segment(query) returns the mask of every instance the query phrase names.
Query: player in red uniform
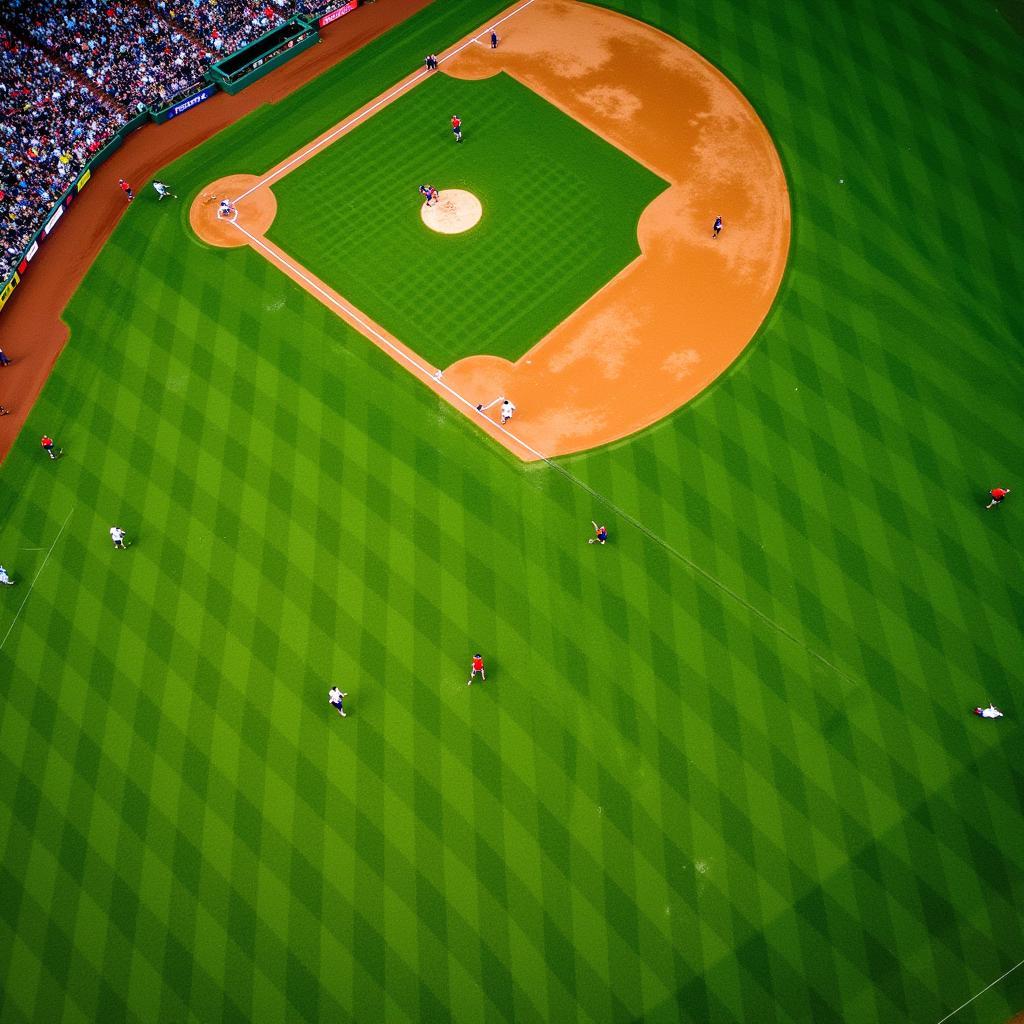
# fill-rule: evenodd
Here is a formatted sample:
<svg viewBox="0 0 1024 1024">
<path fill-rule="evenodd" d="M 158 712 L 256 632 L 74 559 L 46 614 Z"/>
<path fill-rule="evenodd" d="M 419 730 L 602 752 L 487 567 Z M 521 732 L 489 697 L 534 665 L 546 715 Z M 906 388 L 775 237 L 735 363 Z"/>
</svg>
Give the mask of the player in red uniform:
<svg viewBox="0 0 1024 1024">
<path fill-rule="evenodd" d="M 1010 488 L 996 487 L 990 491 L 991 499 L 990 503 L 985 508 L 989 509 L 1001 503 L 1010 492 Z"/>
<path fill-rule="evenodd" d="M 595 531 L 595 537 L 588 540 L 588 544 L 592 544 L 597 543 L 603 545 L 607 542 L 608 536 L 607 528 L 603 525 L 598 525 L 595 521 L 591 521 Z"/>
<path fill-rule="evenodd" d="M 485 681 L 486 677 L 482 655 L 478 653 L 473 656 L 471 664 L 471 675 L 466 685 L 470 685 L 478 672 L 479 672 L 483 681 Z"/>
<path fill-rule="evenodd" d="M 451 125 L 454 136 L 457 143 L 462 143 L 461 119 L 457 115 L 453 115 L 451 119 Z"/>
<path fill-rule="evenodd" d="M 133 200 L 135 196 L 132 188 L 128 182 L 125 179 L 121 178 L 118 183 L 120 188 L 125 194 L 129 203 Z"/>
</svg>

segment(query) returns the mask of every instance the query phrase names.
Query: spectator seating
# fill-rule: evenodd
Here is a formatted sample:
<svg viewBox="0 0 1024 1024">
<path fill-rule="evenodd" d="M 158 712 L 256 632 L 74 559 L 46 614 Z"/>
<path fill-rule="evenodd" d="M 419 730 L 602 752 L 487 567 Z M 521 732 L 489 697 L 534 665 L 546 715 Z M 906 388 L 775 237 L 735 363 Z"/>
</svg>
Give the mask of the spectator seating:
<svg viewBox="0 0 1024 1024">
<path fill-rule="evenodd" d="M 0 283 L 8 279 L 41 220 L 92 157 L 132 117 L 150 107 L 167 107 L 199 85 L 209 64 L 251 42 L 297 13 L 315 18 L 326 0 L 142 0 L 133 3 L 108 0 L 0 0 Z"/>
<path fill-rule="evenodd" d="M 40 49 L 17 38 L 0 25 L 0 226 L 0 282 L 7 279 L 36 229 L 40 219 L 67 188 L 86 161 L 111 138 L 125 118 L 111 101 L 77 80 Z"/>
</svg>

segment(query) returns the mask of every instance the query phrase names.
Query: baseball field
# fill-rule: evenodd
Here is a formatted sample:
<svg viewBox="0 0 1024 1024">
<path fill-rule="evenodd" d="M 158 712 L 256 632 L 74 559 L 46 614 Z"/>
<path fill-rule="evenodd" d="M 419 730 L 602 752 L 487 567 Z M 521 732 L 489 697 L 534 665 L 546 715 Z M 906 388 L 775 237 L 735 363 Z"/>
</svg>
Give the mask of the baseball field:
<svg viewBox="0 0 1024 1024">
<path fill-rule="evenodd" d="M 0 588 L 0 1022 L 584 1021 L 997 1023 L 1024 1009 L 1024 807 L 1021 547 L 1024 401 L 1020 251 L 1024 38 L 996 8 L 963 0 L 691 4 L 614 0 L 596 12 L 686 53 L 757 112 L 785 180 L 769 203 L 743 152 L 706 138 L 748 215 L 785 210 L 776 278 L 758 281 L 741 210 L 698 207 L 683 173 L 615 140 L 513 69 L 482 72 L 491 24 L 508 14 L 507 0 L 439 0 L 288 97 L 260 108 L 160 172 L 181 200 L 160 203 L 148 187 L 129 208 L 65 312 L 71 338 L 0 473 L 0 558 L 18 584 Z M 681 353 L 694 352 L 755 293 L 757 322 L 715 377 L 669 415 L 605 444 L 538 449 L 563 402 L 577 428 L 588 395 L 568 360 L 537 394 L 547 420 L 522 398 L 507 430 L 476 410 L 466 359 L 515 367 L 642 263 L 660 232 L 685 231 L 690 214 L 703 232 L 676 290 L 702 318 L 675 316 Z M 609 421 L 619 403 L 661 402 L 626 325 L 604 322 L 581 350 Z M 275 177 L 273 222 L 216 245 L 193 228 L 212 182 Z M 484 202 L 481 222 L 460 236 L 428 231 L 417 185 L 472 189 Z M 617 86 L 593 94 L 594 107 L 642 119 Z M 517 15 L 501 23 L 495 60 L 515 60 Z M 706 122 L 681 101 L 664 137 Z M 309 146 L 385 96 L 390 98 L 312 153 Z M 686 387 L 692 357 L 659 367 Z M 730 280 L 710 290 L 702 253 Z M 670 194 L 680 197 L 670 225 L 654 216 Z M 331 686 L 346 691 L 344 720 L 327 703 Z M 536 0 L 537 9 L 576 11 L 575 0 Z M 984 509 L 996 484 L 1013 491 L 1000 508 Z M 129 550 L 112 550 L 110 525 L 126 528 Z M 991 701 L 1006 713 L 996 722 L 970 713 Z M 423 54 L 454 57 L 420 78 Z M 38 447 L 46 433 L 64 450 L 53 462 Z M 488 677 L 465 685 L 478 650 Z M 608 526 L 608 545 L 589 544 L 594 522 Z M 246 199 L 224 234 L 245 228 Z M 571 83 L 578 66 L 548 63 Z"/>
</svg>

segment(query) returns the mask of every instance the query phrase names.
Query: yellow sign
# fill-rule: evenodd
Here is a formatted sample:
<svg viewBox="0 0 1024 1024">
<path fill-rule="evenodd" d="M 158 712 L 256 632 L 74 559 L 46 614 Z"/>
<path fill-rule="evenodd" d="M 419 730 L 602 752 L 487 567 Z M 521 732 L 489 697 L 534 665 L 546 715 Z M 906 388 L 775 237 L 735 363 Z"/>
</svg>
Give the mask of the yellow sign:
<svg viewBox="0 0 1024 1024">
<path fill-rule="evenodd" d="M 20 281 L 20 275 L 15 273 L 12 279 L 7 284 L 0 293 L 0 308 L 1 310 Z"/>
</svg>

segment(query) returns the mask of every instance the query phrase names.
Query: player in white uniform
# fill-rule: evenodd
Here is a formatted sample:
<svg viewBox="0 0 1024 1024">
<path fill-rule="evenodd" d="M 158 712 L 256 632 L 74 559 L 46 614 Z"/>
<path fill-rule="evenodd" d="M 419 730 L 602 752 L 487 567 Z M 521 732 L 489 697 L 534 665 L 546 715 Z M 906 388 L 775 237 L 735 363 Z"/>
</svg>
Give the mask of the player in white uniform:
<svg viewBox="0 0 1024 1024">
<path fill-rule="evenodd" d="M 347 692 L 343 692 L 337 687 L 333 687 L 329 692 L 329 702 L 338 712 L 341 717 L 347 717 L 346 713 L 343 706 L 343 699 L 347 696 Z"/>
<path fill-rule="evenodd" d="M 974 709 L 974 713 L 979 716 L 984 718 L 995 719 L 1003 717 L 1004 713 L 993 705 L 991 704 L 985 708 L 977 707 Z"/>
</svg>

